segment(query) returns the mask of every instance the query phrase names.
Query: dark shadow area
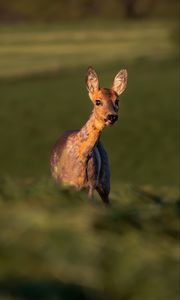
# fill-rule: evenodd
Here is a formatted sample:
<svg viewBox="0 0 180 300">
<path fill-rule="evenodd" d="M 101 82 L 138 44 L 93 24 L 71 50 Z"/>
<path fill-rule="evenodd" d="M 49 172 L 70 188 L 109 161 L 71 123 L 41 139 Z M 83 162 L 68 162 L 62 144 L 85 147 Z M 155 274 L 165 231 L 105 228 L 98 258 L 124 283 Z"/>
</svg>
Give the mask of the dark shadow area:
<svg viewBox="0 0 180 300">
<path fill-rule="evenodd" d="M 103 295 L 96 291 L 92 289 L 71 283 L 64 283 L 60 281 L 46 280 L 36 280 L 12 279 L 8 279 L 0 282 L 0 297 L 4 296 L 9 297 L 13 297 L 14 299 L 19 298 L 30 300 L 45 300 L 56 299 L 69 300 L 67 299 L 76 300 L 100 300 L 105 299 Z"/>
</svg>

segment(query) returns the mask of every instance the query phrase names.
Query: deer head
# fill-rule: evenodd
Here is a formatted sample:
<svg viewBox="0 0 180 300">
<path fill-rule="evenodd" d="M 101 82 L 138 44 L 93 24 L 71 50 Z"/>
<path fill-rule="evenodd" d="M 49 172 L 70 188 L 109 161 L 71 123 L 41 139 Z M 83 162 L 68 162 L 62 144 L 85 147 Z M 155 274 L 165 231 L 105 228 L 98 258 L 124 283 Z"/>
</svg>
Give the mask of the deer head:
<svg viewBox="0 0 180 300">
<path fill-rule="evenodd" d="M 92 67 L 89 67 L 87 71 L 86 78 L 86 84 L 89 94 L 89 96 L 94 105 L 94 107 L 93 114 L 94 112 L 96 118 L 102 125 L 106 126 L 114 124 L 118 119 L 119 98 L 118 98 L 120 94 L 122 94 L 126 87 L 128 74 L 126 69 L 123 69 L 118 72 L 113 81 L 112 86 L 109 90 L 109 88 L 100 88 L 99 83 L 99 81 L 97 75 L 95 71 Z"/>
</svg>

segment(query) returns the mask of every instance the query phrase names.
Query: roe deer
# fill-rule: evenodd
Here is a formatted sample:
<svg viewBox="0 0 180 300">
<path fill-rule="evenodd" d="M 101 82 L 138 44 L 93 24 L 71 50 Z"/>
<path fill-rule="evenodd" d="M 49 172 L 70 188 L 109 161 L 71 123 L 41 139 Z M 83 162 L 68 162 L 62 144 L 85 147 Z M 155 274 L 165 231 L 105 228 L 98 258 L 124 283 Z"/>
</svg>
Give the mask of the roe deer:
<svg viewBox="0 0 180 300">
<path fill-rule="evenodd" d="M 94 106 L 93 110 L 86 124 L 79 130 L 70 130 L 65 132 L 59 139 L 53 148 L 50 161 L 52 174 L 58 182 L 76 187 L 79 190 L 86 187 L 89 191 L 89 196 L 92 196 L 93 190 L 97 190 L 104 203 L 109 204 L 110 180 L 110 174 L 108 158 L 107 154 L 100 140 L 101 133 L 104 127 L 114 124 L 118 119 L 118 103 L 119 101 L 118 96 L 125 90 L 127 82 L 127 70 L 125 69 L 120 70 L 114 79 L 111 89 L 99 87 L 99 81 L 95 70 L 91 67 L 89 67 L 86 76 L 86 83 L 90 98 Z"/>
</svg>

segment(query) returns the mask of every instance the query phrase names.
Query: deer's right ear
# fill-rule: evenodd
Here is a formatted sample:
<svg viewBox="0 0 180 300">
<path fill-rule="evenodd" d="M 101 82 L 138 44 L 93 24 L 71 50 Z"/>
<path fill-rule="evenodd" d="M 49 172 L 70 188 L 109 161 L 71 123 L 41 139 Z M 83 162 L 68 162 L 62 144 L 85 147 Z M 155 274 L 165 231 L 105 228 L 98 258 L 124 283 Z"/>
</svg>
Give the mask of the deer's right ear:
<svg viewBox="0 0 180 300">
<path fill-rule="evenodd" d="M 90 94 L 94 94 L 93 93 L 99 90 L 99 81 L 97 75 L 95 71 L 92 67 L 89 67 L 86 74 L 86 83 L 87 89 Z"/>
<path fill-rule="evenodd" d="M 118 73 L 115 77 L 113 83 L 112 88 L 119 96 L 126 88 L 128 76 L 127 70 L 125 69 L 123 69 L 118 72 Z"/>
</svg>

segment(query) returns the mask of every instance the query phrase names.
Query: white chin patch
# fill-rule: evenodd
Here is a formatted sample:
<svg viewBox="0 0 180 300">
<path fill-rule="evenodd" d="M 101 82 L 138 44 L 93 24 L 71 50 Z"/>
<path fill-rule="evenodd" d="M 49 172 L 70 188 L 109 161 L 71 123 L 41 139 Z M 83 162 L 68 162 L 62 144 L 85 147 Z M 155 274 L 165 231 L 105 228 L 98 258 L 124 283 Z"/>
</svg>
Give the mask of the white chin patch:
<svg viewBox="0 0 180 300">
<path fill-rule="evenodd" d="M 105 123 L 106 127 L 107 126 L 114 124 L 110 122 L 112 121 L 107 120 Z"/>
</svg>

